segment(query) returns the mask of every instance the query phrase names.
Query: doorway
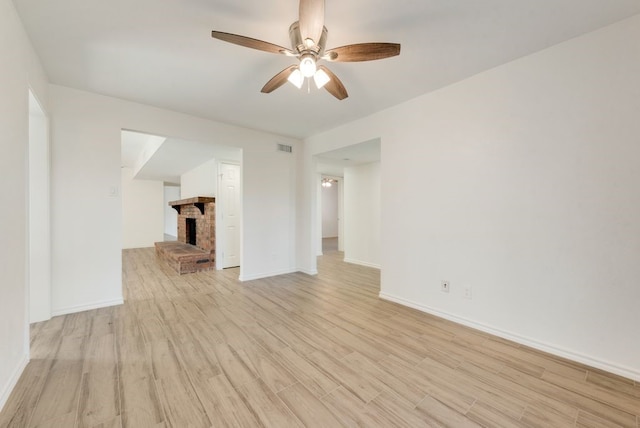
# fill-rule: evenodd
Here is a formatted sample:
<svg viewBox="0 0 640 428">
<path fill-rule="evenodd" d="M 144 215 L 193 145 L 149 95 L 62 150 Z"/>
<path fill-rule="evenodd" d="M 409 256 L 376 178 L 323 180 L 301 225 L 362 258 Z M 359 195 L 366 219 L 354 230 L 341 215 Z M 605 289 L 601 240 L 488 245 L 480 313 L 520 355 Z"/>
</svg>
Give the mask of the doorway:
<svg viewBox="0 0 640 428">
<path fill-rule="evenodd" d="M 123 235 L 123 249 L 153 247 L 158 241 L 176 241 L 178 234 L 178 212 L 169 206 L 169 202 L 198 197 L 216 197 L 216 235 L 215 239 L 216 269 L 223 269 L 222 253 L 233 254 L 228 265 L 239 266 L 241 259 L 241 202 L 240 167 L 242 163 L 242 149 L 211 142 L 197 142 L 169 136 L 161 136 L 134 130 L 122 130 L 121 165 L 124 179 L 122 183 Z M 219 180 L 221 175 L 234 180 L 235 197 L 230 199 L 228 216 L 222 191 L 224 187 Z M 225 239 L 223 212 L 226 220 L 235 231 L 230 239 Z M 225 250 L 224 244 L 228 241 L 236 244 L 233 250 Z M 140 188 L 142 192 L 134 197 L 125 197 Z M 130 238 L 135 233 L 135 245 L 128 245 Z M 124 228 L 125 224 L 143 225 L 140 227 Z M 198 231 L 191 230 L 190 236 L 196 235 Z M 148 201 L 152 196 L 157 202 Z"/>
<path fill-rule="evenodd" d="M 313 158 L 315 165 L 315 179 L 318 183 L 315 187 L 316 192 L 312 237 L 317 254 L 322 254 L 323 241 L 327 236 L 324 229 L 324 194 L 327 189 L 321 185 L 323 178 L 337 178 L 337 187 L 341 192 L 339 199 L 342 203 L 339 226 L 339 249 L 342 253 L 344 261 L 370 267 L 381 268 L 380 212 L 381 178 L 380 174 L 381 156 L 381 139 L 375 139 L 365 142 L 347 146 L 327 152 L 315 154 Z"/>
<path fill-rule="evenodd" d="M 321 195 L 320 200 L 321 210 L 321 226 L 322 248 L 322 253 L 335 251 L 339 251 L 341 238 L 341 217 L 340 213 L 342 205 L 341 200 L 342 178 L 323 176 L 321 180 Z"/>
</svg>

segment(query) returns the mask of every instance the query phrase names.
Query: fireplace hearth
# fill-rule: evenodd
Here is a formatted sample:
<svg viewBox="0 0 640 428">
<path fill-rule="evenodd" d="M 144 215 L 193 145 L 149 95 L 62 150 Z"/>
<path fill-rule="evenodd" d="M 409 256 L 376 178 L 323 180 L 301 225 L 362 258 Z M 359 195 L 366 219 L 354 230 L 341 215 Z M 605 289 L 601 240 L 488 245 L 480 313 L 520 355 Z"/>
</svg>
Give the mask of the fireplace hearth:
<svg viewBox="0 0 640 428">
<path fill-rule="evenodd" d="M 160 258 L 181 274 L 207 270 L 215 268 L 215 198 L 209 197 L 196 197 L 168 203 L 178 212 L 178 236 L 177 242 L 155 242 L 156 253 Z"/>
</svg>

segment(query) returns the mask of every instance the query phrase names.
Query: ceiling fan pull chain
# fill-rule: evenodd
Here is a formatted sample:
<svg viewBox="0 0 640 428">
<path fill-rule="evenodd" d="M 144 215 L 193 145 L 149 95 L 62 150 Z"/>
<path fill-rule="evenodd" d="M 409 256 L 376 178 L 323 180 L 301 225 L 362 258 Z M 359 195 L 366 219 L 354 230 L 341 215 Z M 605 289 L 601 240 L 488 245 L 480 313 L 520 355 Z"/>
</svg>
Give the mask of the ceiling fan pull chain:
<svg viewBox="0 0 640 428">
<path fill-rule="evenodd" d="M 310 94 L 310 80 L 312 79 L 308 78 L 306 79 L 307 83 L 307 93 Z"/>
</svg>

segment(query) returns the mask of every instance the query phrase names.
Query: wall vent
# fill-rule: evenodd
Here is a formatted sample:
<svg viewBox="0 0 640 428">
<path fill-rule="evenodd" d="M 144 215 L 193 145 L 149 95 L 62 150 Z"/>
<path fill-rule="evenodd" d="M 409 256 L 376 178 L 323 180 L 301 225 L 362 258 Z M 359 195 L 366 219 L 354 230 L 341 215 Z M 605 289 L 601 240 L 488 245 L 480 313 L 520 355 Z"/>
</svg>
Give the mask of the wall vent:
<svg viewBox="0 0 640 428">
<path fill-rule="evenodd" d="M 291 153 L 292 153 L 292 146 L 283 144 L 277 144 L 277 150 L 282 152 Z"/>
</svg>

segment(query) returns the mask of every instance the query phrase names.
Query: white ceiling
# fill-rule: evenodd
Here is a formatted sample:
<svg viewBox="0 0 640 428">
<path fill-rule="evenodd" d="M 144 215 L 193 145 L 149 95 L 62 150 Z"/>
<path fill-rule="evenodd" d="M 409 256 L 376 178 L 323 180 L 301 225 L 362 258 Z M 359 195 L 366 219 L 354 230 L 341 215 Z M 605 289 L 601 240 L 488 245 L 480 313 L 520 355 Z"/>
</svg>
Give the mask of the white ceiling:
<svg viewBox="0 0 640 428">
<path fill-rule="evenodd" d="M 136 179 L 163 181 L 170 184 L 180 184 L 181 175 L 212 159 L 237 162 L 241 162 L 241 149 L 210 143 L 203 143 L 172 138 L 166 138 L 162 144 L 145 163 L 136 175 Z M 147 134 L 129 131 L 122 131 L 121 167 L 136 168 L 136 163 L 150 139 L 154 137 Z"/>
<path fill-rule="evenodd" d="M 297 19 L 298 0 L 115 0 L 107 1 L 67 0 L 13 0 L 52 83 L 63 85 L 157 106 L 198 116 L 297 137 L 308 136 L 367 115 L 640 12 L 639 0 L 327 0 L 325 24 L 329 31 L 327 47 L 335 47 L 358 42 L 385 41 L 402 43 L 400 57 L 365 63 L 333 63 L 329 66 L 342 80 L 350 94 L 346 101 L 338 101 L 324 91 L 311 90 L 309 94 L 288 84 L 269 95 L 260 93 L 261 87 L 275 74 L 293 63 L 293 59 L 229 44 L 209 37 L 212 29 L 244 35 L 289 47 L 288 26 Z"/>
<path fill-rule="evenodd" d="M 376 139 L 319 154 L 315 156 L 316 160 L 316 171 L 324 175 L 340 177 L 344 176 L 344 168 L 380 161 L 381 157 L 381 143 L 380 139 Z"/>
<path fill-rule="evenodd" d="M 121 166 L 134 169 L 136 167 L 142 153 L 149 141 L 153 136 L 148 134 L 123 130 L 121 133 Z"/>
</svg>

